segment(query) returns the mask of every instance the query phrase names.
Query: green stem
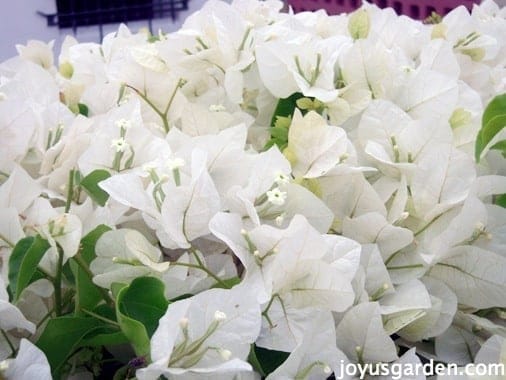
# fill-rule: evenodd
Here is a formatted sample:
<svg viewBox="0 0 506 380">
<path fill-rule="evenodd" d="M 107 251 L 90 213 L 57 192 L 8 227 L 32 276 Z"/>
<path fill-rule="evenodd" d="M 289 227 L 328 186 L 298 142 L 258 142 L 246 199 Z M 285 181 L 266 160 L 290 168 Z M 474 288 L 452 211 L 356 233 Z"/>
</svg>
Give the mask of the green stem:
<svg viewBox="0 0 506 380">
<path fill-rule="evenodd" d="M 211 277 L 219 284 L 224 288 L 226 289 L 230 289 L 231 287 L 225 283 L 225 282 L 212 272 L 204 266 L 195 264 L 185 263 L 173 262 L 175 263 L 171 263 L 171 265 L 176 266 L 181 266 L 191 268 L 198 269 L 203 271 Z"/>
<path fill-rule="evenodd" d="M 54 288 L 54 299 L 55 303 L 54 307 L 56 316 L 61 316 L 62 312 L 62 276 L 63 260 L 64 256 L 62 248 L 59 245 L 57 249 L 58 253 L 57 269 L 53 284 Z"/>
<path fill-rule="evenodd" d="M 9 347 L 12 352 L 12 355 L 15 356 L 17 351 L 12 343 L 9 338 L 6 332 L 2 329 L 0 329 L 0 331 L 2 335 L 6 341 Z"/>
<path fill-rule="evenodd" d="M 388 257 L 388 258 L 385 262 L 385 266 L 389 266 L 388 265 L 401 251 L 402 250 L 398 250 Z"/>
<path fill-rule="evenodd" d="M 84 312 L 84 313 L 89 315 L 95 318 L 114 326 L 120 328 L 120 326 L 117 322 L 102 316 L 98 314 L 83 308 L 80 310 Z"/>
<path fill-rule="evenodd" d="M 217 283 L 224 287 L 224 288 L 229 289 L 230 287 L 220 278 L 212 272 L 209 270 L 207 268 L 201 260 L 196 251 L 193 247 L 189 250 L 193 254 L 201 269 L 214 279 L 218 282 Z"/>
<path fill-rule="evenodd" d="M 422 268 L 425 266 L 422 264 L 415 264 L 413 265 L 407 265 L 401 266 L 387 267 L 388 270 L 396 270 L 409 269 L 418 268 Z"/>
<path fill-rule="evenodd" d="M 169 126 L 167 118 L 166 120 L 166 115 L 159 110 L 154 103 L 149 100 L 145 95 L 134 87 L 130 86 L 131 85 L 127 85 L 125 86 L 131 89 L 149 105 L 157 115 L 161 118 L 164 125 L 164 130 L 167 134 L 169 130 Z"/>
<path fill-rule="evenodd" d="M 67 197 L 65 207 L 65 213 L 68 213 L 70 209 L 72 201 L 73 196 L 74 178 L 74 169 L 70 169 L 69 177 L 67 185 Z"/>
<path fill-rule="evenodd" d="M 15 244 L 14 244 L 9 240 L 2 234 L 0 232 L 0 240 L 3 240 L 10 248 L 14 248 L 15 246 Z"/>
</svg>

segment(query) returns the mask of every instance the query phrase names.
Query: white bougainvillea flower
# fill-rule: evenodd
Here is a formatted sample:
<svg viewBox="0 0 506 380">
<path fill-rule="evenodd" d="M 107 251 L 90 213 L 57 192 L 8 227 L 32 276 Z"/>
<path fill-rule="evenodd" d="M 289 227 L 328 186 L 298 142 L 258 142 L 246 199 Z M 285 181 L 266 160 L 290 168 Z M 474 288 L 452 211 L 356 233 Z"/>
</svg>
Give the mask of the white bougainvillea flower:
<svg viewBox="0 0 506 380">
<path fill-rule="evenodd" d="M 170 266 L 170 262 L 160 262 L 162 255 L 159 249 L 155 247 L 138 231 L 129 229 L 122 229 L 109 231 L 103 234 L 97 242 L 95 250 L 96 252 L 96 257 L 90 265 L 90 269 L 94 275 L 93 280 L 97 285 L 105 288 L 109 288 L 113 282 L 129 283 L 135 278 L 148 275 L 161 276 Z"/>
<path fill-rule="evenodd" d="M 433 278 L 425 277 L 421 279 L 430 295 L 431 305 L 430 310 L 425 310 L 425 315 L 403 328 L 397 333 L 405 339 L 409 341 L 418 341 L 442 334 L 451 324 L 457 309 L 457 296 L 442 282 Z"/>
<path fill-rule="evenodd" d="M 53 67 L 53 52 L 54 40 L 48 43 L 42 41 L 34 40 L 29 40 L 26 45 L 16 45 L 16 48 L 20 57 L 26 60 L 28 60 L 43 67 L 45 70 L 49 69 Z"/>
<path fill-rule="evenodd" d="M 158 158 L 156 152 L 167 150 L 167 145 L 161 138 L 157 137 L 143 125 L 140 102 L 133 100 L 119 107 L 113 108 L 104 116 L 96 119 L 92 130 L 95 134 L 93 142 L 81 155 L 78 161 L 79 168 L 84 176 L 97 169 L 106 169 L 113 172 L 119 172 L 139 166 Z"/>
<path fill-rule="evenodd" d="M 42 192 L 42 186 L 29 175 L 22 167 L 16 166 L 8 176 L 7 180 L 0 186 L 0 207 L 5 208 L 11 207 L 17 210 L 18 213 L 23 213 Z"/>
<path fill-rule="evenodd" d="M 351 282 L 359 266 L 360 249 L 358 244 L 346 238 L 326 238 L 311 227 L 301 215 L 295 216 L 288 227 L 283 230 L 263 225 L 250 231 L 236 231 L 241 226 L 238 215 L 217 214 L 210 223 L 211 231 L 231 248 L 244 265 L 246 272 L 242 283 L 255 290 L 259 301 L 263 305 L 265 318 L 259 344 L 265 347 L 284 351 L 293 349 L 300 341 L 311 309 L 317 308 L 327 310 L 342 311 L 351 305 L 355 297 Z M 299 325 L 298 329 L 291 325 Z"/>
<path fill-rule="evenodd" d="M 221 206 L 220 198 L 213 181 L 208 172 L 206 163 L 207 157 L 205 152 L 195 149 L 192 154 L 191 169 L 191 183 L 179 186 L 176 184 L 168 183 L 165 188 L 169 195 L 162 204 L 160 221 L 163 229 L 158 235 L 163 245 L 169 248 L 190 248 L 190 242 L 209 233 L 208 223 L 214 214 L 220 210 Z"/>
<path fill-rule="evenodd" d="M 344 130 L 338 127 L 328 125 L 324 118 L 313 111 L 309 112 L 304 116 L 296 109 L 288 134 L 288 145 L 284 152 L 285 155 L 292 164 L 292 172 L 295 177 L 304 177 L 309 178 L 318 177 L 323 175 L 339 163 L 341 159 L 347 152 L 348 141 Z"/>
<path fill-rule="evenodd" d="M 287 380 L 297 378 L 310 379 L 325 378 L 329 376 L 335 371 L 336 375 L 341 375 L 340 367 L 348 363 L 346 356 L 336 347 L 334 321 L 330 313 L 322 312 L 316 315 L 311 324 L 304 333 L 301 344 L 296 347 L 291 353 L 289 357 L 273 372 L 267 376 L 267 380 L 276 379 L 280 379 Z"/>
<path fill-rule="evenodd" d="M 341 50 L 349 43 L 348 39 L 342 36 L 337 36 L 321 40 L 315 38 L 309 34 L 299 33 L 285 41 L 275 40 L 262 43 L 257 46 L 255 52 L 261 79 L 271 93 L 280 98 L 285 98 L 296 92 L 301 92 L 304 96 L 314 97 L 323 102 L 329 102 L 335 99 L 338 93 L 334 85 L 334 66 Z"/>
<path fill-rule="evenodd" d="M 443 281 L 448 287 L 454 291 L 457 296 L 459 304 L 462 304 L 477 308 L 506 307 L 506 301 L 503 295 L 506 288 L 506 279 L 504 275 L 506 268 L 506 258 L 496 253 L 472 246 L 460 246 L 449 250 L 447 258 L 435 264 L 428 272 L 429 276 Z"/>
<path fill-rule="evenodd" d="M 201 374 L 218 374 L 232 372 L 250 371 L 251 367 L 246 361 L 250 348 L 250 344 L 255 341 L 259 333 L 261 317 L 259 305 L 252 294 L 246 289 L 242 287 L 236 287 L 230 290 L 214 289 L 203 292 L 191 298 L 173 303 L 169 307 L 166 314 L 160 319 L 159 325 L 151 340 L 151 355 L 152 363 L 147 368 L 137 371 L 137 378 L 142 379 L 155 379 L 162 375 L 170 377 L 187 373 L 197 376 Z"/>
<path fill-rule="evenodd" d="M 394 77 L 394 58 L 386 48 L 381 44 L 365 39 L 359 39 L 339 57 L 339 63 L 342 79 L 346 85 L 353 85 L 355 89 L 360 89 L 369 93 L 371 98 L 382 98 L 390 91 L 390 87 L 395 83 Z"/>
<path fill-rule="evenodd" d="M 399 369 L 406 369 L 402 374 L 402 378 L 408 380 L 426 380 L 426 378 L 422 371 L 413 370 L 422 366 L 422 362 L 416 353 L 416 349 L 412 348 L 406 352 L 398 359 L 391 363 L 391 371 L 391 375 L 381 376 L 374 376 L 374 379 L 381 380 L 392 380 L 399 376 Z M 408 367 L 411 370 L 407 370 Z"/>
<path fill-rule="evenodd" d="M 365 178 L 361 172 L 354 172 L 341 174 L 325 176 L 318 179 L 319 189 L 323 200 L 333 213 L 335 218 L 332 227 L 335 232 L 342 232 L 342 226 L 343 220 L 347 217 L 357 217 L 369 213 L 376 212 L 386 217 L 387 213 L 384 203 L 372 186 Z"/>
<path fill-rule="evenodd" d="M 480 344 L 477 337 L 473 333 L 469 332 L 462 328 L 452 325 L 442 334 L 436 337 L 434 346 L 436 357 L 443 362 L 448 363 L 455 363 L 459 365 L 465 365 L 473 362 L 473 359 L 480 348 Z"/>
<path fill-rule="evenodd" d="M 204 291 L 217 284 L 216 278 L 211 277 L 204 271 L 198 268 L 199 265 L 203 265 L 218 278 L 226 280 L 237 277 L 237 270 L 234 264 L 233 259 L 230 255 L 224 255 L 220 253 L 203 255 L 200 251 L 194 251 L 191 255 L 186 252 L 178 258 L 175 262 L 171 262 L 169 269 L 163 273 L 161 278 L 165 285 L 165 295 L 170 299 L 186 294 L 195 294 Z M 192 265 L 196 267 L 189 267 L 186 265 Z"/>
<path fill-rule="evenodd" d="M 487 340 L 481 347 L 476 355 L 474 360 L 475 364 L 485 364 L 494 365 L 501 364 L 506 367 L 506 342 L 504 336 L 494 335 Z M 500 380 L 503 374 L 499 373 L 496 374 L 492 373 L 491 374 L 481 375 L 477 374 L 468 376 L 471 380 L 476 380 L 485 379 L 485 375 L 489 380 Z"/>
<path fill-rule="evenodd" d="M 0 375 L 7 380 L 28 380 L 36 378 L 43 380 L 50 380 L 52 379 L 50 366 L 46 357 L 42 351 L 26 339 L 22 339 L 20 345 L 19 351 L 15 359 L 8 359 L 0 363 Z"/>
<path fill-rule="evenodd" d="M 34 324 L 26 319 L 19 309 L 13 304 L 9 303 L 9 299 L 3 278 L 0 275 L 0 328 L 4 331 L 9 331 L 17 328 L 21 329 L 34 333 L 36 328 Z"/>
<path fill-rule="evenodd" d="M 413 235 L 412 231 L 406 228 L 395 226 L 391 224 L 379 213 L 367 213 L 354 218 L 344 218 L 342 225 L 343 235 L 351 238 L 361 243 L 373 243 L 377 244 L 382 256 L 384 260 L 388 260 L 394 253 L 409 245 L 413 240 Z"/>
<path fill-rule="evenodd" d="M 384 330 L 378 303 L 373 302 L 371 303 L 363 303 L 356 306 L 347 311 L 342 319 L 338 324 L 336 329 L 337 345 L 346 355 L 350 361 L 357 363 L 367 363 L 390 362 L 398 358 L 394 343 Z"/>
</svg>

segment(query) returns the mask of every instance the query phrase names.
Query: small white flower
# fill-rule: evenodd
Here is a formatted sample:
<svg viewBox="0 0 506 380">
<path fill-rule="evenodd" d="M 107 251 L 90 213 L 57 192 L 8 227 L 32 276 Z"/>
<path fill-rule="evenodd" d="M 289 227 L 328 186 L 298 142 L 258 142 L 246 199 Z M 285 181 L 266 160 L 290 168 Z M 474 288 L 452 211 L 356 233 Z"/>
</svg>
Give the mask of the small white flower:
<svg viewBox="0 0 506 380">
<path fill-rule="evenodd" d="M 115 148 L 116 152 L 124 152 L 130 148 L 130 144 L 126 142 L 126 140 L 122 137 L 120 137 L 120 138 L 112 140 L 111 145 L 112 148 Z"/>
<path fill-rule="evenodd" d="M 332 369 L 327 365 L 326 364 L 323 368 L 323 372 L 328 375 L 330 375 L 332 373 Z"/>
<path fill-rule="evenodd" d="M 267 191 L 266 194 L 270 203 L 280 206 L 284 204 L 287 197 L 287 193 L 282 191 L 278 188 L 274 188 L 274 189 Z"/>
<path fill-rule="evenodd" d="M 282 215 L 284 214 L 280 215 L 275 218 L 275 222 L 277 226 L 281 226 L 283 224 L 284 220 L 284 215 Z"/>
<path fill-rule="evenodd" d="M 223 360 L 228 361 L 231 357 L 232 356 L 232 352 L 230 350 L 226 349 L 219 348 L 218 351 Z"/>
<path fill-rule="evenodd" d="M 275 180 L 275 183 L 279 185 L 282 185 L 287 184 L 290 182 L 290 178 L 285 174 L 280 172 L 281 173 L 277 173 Z"/>
<path fill-rule="evenodd" d="M 185 165 L 185 161 L 181 158 L 176 157 L 176 158 L 171 159 L 167 160 L 166 165 L 167 166 L 169 170 L 176 170 L 184 166 Z"/>
<path fill-rule="evenodd" d="M 214 314 L 214 319 L 219 322 L 223 321 L 227 319 L 227 314 L 219 310 L 216 310 Z"/>
<path fill-rule="evenodd" d="M 219 104 L 213 104 L 209 106 L 209 111 L 214 112 L 222 112 L 226 111 L 226 109 L 223 105 Z"/>
<path fill-rule="evenodd" d="M 121 129 L 127 130 L 132 127 L 132 123 L 131 120 L 123 119 L 124 118 L 117 120 L 115 123 L 116 126 Z"/>
<path fill-rule="evenodd" d="M 147 162 L 149 163 L 145 163 L 142 167 L 142 170 L 147 173 L 149 174 L 150 173 L 157 168 L 156 164 L 153 162 Z"/>
</svg>

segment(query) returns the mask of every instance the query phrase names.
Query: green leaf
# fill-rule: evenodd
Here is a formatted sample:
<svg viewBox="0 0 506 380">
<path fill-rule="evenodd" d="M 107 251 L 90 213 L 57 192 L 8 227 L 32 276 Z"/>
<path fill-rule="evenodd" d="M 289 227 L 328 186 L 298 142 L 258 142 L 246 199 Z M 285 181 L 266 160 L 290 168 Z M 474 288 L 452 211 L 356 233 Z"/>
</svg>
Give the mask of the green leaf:
<svg viewBox="0 0 506 380">
<path fill-rule="evenodd" d="M 276 107 L 273 115 L 271 119 L 271 127 L 275 126 L 276 118 L 280 116 L 285 117 L 291 117 L 294 111 L 297 106 L 297 100 L 305 96 L 301 93 L 295 93 L 290 96 L 291 97 L 279 99 L 278 103 Z"/>
<path fill-rule="evenodd" d="M 164 295 L 164 285 L 159 279 L 151 277 L 141 277 L 133 280 L 130 285 L 122 288 L 118 293 L 116 307 L 116 315 L 122 331 L 132 344 L 137 355 L 140 356 L 149 356 L 150 348 L 150 338 L 158 326 L 159 319 L 165 314 L 168 306 L 168 302 Z"/>
<path fill-rule="evenodd" d="M 260 365 L 262 372 L 266 375 L 268 375 L 276 370 L 288 357 L 290 353 L 286 352 L 264 349 L 266 348 L 257 347 L 255 344 L 254 349 L 254 357 L 256 360 L 256 365 Z M 249 359 L 253 358 L 251 352 L 250 353 Z"/>
<path fill-rule="evenodd" d="M 500 206 L 504 208 L 506 208 L 506 194 L 502 194 L 495 197 L 494 202 L 495 204 Z"/>
<path fill-rule="evenodd" d="M 9 280 L 9 286 L 14 298 L 14 302 L 18 300 L 23 290 L 36 279 L 41 278 L 37 275 L 37 267 L 40 261 L 50 246 L 48 242 L 38 235 L 35 237 L 29 237 L 21 239 L 14 248 L 9 259 L 9 272 L 8 276 Z"/>
<path fill-rule="evenodd" d="M 481 154 L 490 141 L 506 126 L 506 94 L 496 96 L 487 106 L 482 117 L 482 127 L 477 136 L 475 147 L 475 156 L 477 163 L 480 160 Z"/>
<path fill-rule="evenodd" d="M 56 318 L 50 319 L 36 344 L 45 354 L 51 367 L 54 378 L 60 378 L 59 373 L 63 365 L 70 356 L 81 344 L 88 334 L 98 331 L 107 327 L 104 323 L 94 318 L 71 317 L 65 316 Z"/>
<path fill-rule="evenodd" d="M 89 338 L 83 339 L 79 344 L 80 347 L 89 347 L 106 346 L 110 346 L 124 344 L 128 343 L 129 341 L 125 335 L 121 331 L 117 332 L 103 333 L 96 334 Z"/>
<path fill-rule="evenodd" d="M 78 103 L 78 110 L 79 114 L 80 114 L 87 117 L 89 116 L 89 110 L 88 106 L 82 103 Z"/>
<path fill-rule="evenodd" d="M 101 206 L 104 206 L 109 196 L 109 195 L 97 185 L 102 181 L 110 177 L 111 175 L 107 170 L 101 169 L 97 169 L 92 172 L 82 179 L 80 184 L 81 186 L 91 198 L 94 201 Z"/>
<path fill-rule="evenodd" d="M 69 261 L 73 275 L 74 273 L 76 287 L 75 310 L 76 314 L 81 314 L 81 308 L 92 310 L 103 298 L 102 293 L 98 287 L 98 286 L 93 283 L 89 272 L 79 266 L 75 258 L 71 258 Z M 106 232 L 111 229 L 105 225 L 99 225 L 85 236 L 81 239 L 81 248 L 79 254 L 79 258 L 81 259 L 81 263 L 88 267 L 92 260 L 96 257 L 95 250 L 96 241 Z"/>
</svg>

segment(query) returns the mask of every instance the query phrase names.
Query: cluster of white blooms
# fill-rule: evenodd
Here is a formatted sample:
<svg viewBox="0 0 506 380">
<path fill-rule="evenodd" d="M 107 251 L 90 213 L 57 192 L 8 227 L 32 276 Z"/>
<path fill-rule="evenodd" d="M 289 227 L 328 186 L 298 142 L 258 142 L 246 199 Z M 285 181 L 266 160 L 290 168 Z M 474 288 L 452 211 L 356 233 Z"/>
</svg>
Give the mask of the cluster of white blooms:
<svg viewBox="0 0 506 380">
<path fill-rule="evenodd" d="M 39 378 L 66 376 L 84 368 L 73 351 L 61 360 L 47 346 L 48 328 L 69 318 L 105 323 L 132 344 L 143 365 L 129 367 L 122 378 L 167 379 L 325 379 L 332 373 L 341 374 L 343 363 L 419 363 L 426 358 L 461 365 L 477 362 L 506 364 L 506 212 L 495 200 L 506 191 L 506 162 L 497 149 L 488 149 L 506 136 L 504 128 L 476 158 L 475 148 L 485 106 L 496 96 L 506 92 L 506 11 L 489 0 L 471 10 L 459 6 L 443 18 L 424 23 L 366 3 L 351 15 L 328 16 L 324 11 L 297 14 L 282 12 L 282 1 L 233 0 L 231 4 L 213 0 L 189 17 L 179 31 L 169 34 L 132 33 L 125 25 L 99 43 L 81 43 L 67 36 L 55 61 L 52 45 L 33 40 L 18 48 L 19 55 L 0 64 L 0 378 L 30 379 L 36 365 Z M 146 276 L 163 285 L 164 309 L 157 321 L 126 309 L 119 302 Z M 269 370 L 258 353 L 282 359 Z M 145 324 L 144 335 L 131 333 L 136 324 Z M 89 237 L 108 226 L 90 248 Z M 82 332 L 72 350 L 84 347 Z"/>
</svg>

